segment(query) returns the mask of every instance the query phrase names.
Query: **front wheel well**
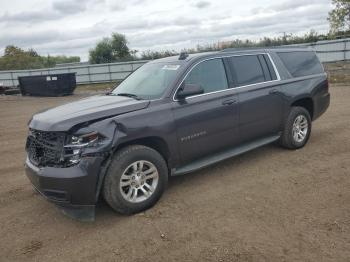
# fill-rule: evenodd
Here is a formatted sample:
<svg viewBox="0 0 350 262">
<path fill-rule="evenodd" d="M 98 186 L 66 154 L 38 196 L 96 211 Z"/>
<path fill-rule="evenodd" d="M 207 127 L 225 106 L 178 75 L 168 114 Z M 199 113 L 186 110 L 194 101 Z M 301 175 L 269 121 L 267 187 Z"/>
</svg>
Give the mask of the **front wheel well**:
<svg viewBox="0 0 350 262">
<path fill-rule="evenodd" d="M 127 146 L 134 145 L 141 145 L 149 147 L 157 151 L 163 157 L 167 164 L 168 166 L 169 164 L 170 152 L 167 144 L 162 138 L 156 137 L 148 137 L 144 138 L 136 139 L 134 140 L 125 142 L 118 145 L 115 151 L 119 150 Z"/>
<path fill-rule="evenodd" d="M 309 113 L 311 118 L 312 119 L 313 119 L 314 111 L 314 104 L 312 99 L 310 98 L 303 98 L 298 100 L 297 100 L 293 102 L 291 106 L 293 107 L 297 106 L 305 108 Z"/>
</svg>

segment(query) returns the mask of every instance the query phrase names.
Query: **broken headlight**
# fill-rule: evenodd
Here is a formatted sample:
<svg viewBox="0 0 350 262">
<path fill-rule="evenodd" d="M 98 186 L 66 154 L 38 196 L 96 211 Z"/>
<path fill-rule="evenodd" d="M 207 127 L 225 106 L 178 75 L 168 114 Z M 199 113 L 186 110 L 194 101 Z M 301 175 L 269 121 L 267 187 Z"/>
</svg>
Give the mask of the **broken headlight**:
<svg viewBox="0 0 350 262">
<path fill-rule="evenodd" d="M 73 135 L 68 138 L 68 143 L 64 146 L 65 152 L 65 158 L 71 165 L 79 163 L 82 154 L 87 148 L 91 148 L 96 147 L 102 144 L 104 139 L 104 137 L 98 133 L 97 132 L 93 132 L 91 133 L 80 135 Z"/>
</svg>

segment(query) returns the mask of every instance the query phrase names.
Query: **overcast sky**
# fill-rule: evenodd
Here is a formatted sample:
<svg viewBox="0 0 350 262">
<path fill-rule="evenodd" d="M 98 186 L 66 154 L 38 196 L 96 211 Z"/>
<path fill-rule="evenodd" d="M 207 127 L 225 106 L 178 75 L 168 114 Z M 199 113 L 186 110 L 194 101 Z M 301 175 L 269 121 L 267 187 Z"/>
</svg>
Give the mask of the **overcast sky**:
<svg viewBox="0 0 350 262">
<path fill-rule="evenodd" d="M 88 50 L 94 46 L 98 40 L 105 36 L 109 36 L 112 32 L 118 32 L 126 35 L 131 48 L 139 50 L 170 49 L 180 50 L 185 47 L 194 47 L 198 44 L 210 43 L 238 38 L 258 39 L 264 36 L 273 36 L 280 35 L 284 32 L 298 34 L 314 29 L 319 32 L 327 32 L 329 28 L 327 18 L 328 12 L 331 8 L 330 0 L 199 0 L 63 0 L 0 0 L 0 54 L 2 54 L 5 46 L 9 44 L 13 44 L 26 49 L 32 47 L 42 55 L 52 54 L 79 55 L 85 61 L 88 57 Z"/>
</svg>

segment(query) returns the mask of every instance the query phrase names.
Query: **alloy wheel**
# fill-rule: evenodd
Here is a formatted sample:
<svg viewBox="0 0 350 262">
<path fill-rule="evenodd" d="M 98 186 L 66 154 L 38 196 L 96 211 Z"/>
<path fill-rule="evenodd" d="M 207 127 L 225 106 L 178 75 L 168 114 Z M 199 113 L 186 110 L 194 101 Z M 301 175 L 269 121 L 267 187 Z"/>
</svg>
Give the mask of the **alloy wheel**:
<svg viewBox="0 0 350 262">
<path fill-rule="evenodd" d="M 302 115 L 298 115 L 295 119 L 294 123 L 293 124 L 293 128 L 292 132 L 293 138 L 297 143 L 300 143 L 304 141 L 308 133 L 309 125 L 306 116 Z"/>
<path fill-rule="evenodd" d="M 159 174 L 157 169 L 154 164 L 148 161 L 143 160 L 139 160 L 129 165 L 124 171 L 121 177 L 120 182 L 120 191 L 124 199 L 129 202 L 134 203 L 139 203 L 148 199 L 153 194 L 157 187 L 159 179 Z"/>
</svg>

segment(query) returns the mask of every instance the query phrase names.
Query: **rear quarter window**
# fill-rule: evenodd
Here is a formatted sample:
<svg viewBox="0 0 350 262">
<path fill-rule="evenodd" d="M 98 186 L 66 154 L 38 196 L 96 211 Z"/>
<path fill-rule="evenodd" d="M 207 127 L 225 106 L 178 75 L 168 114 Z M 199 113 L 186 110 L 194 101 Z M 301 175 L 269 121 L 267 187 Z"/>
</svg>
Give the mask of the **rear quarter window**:
<svg viewBox="0 0 350 262">
<path fill-rule="evenodd" d="M 281 52 L 277 53 L 280 58 L 289 72 L 293 77 L 300 77 L 310 75 L 324 73 L 323 68 L 315 53 L 310 51 L 300 51 L 296 52 Z"/>
</svg>

